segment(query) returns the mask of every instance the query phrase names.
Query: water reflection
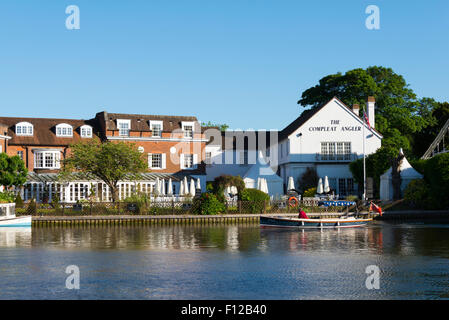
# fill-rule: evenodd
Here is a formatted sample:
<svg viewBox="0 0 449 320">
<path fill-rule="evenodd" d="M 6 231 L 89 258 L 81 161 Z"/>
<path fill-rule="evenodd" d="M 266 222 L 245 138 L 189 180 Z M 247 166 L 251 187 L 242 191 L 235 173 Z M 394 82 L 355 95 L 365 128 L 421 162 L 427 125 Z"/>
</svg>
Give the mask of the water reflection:
<svg viewBox="0 0 449 320">
<path fill-rule="evenodd" d="M 87 226 L 65 227 L 54 226 L 33 228 L 32 237 L 31 232 L 27 234 L 12 230 L 7 233 L 0 231 L 0 246 L 22 246 L 70 248 L 111 249 L 129 249 L 136 250 L 140 249 L 163 250 L 205 250 L 213 248 L 233 252 L 250 252 L 256 250 L 262 252 L 282 252 L 286 251 L 301 252 L 329 252 L 348 251 L 361 254 L 367 253 L 380 255 L 384 253 L 389 253 L 397 255 L 411 255 L 418 254 L 431 255 L 435 253 L 447 256 L 449 252 L 449 224 L 432 224 L 428 225 L 420 224 L 398 224 L 378 222 L 367 227 L 359 228 L 308 230 L 270 229 L 260 229 L 257 224 L 220 225 L 130 226 Z"/>
<path fill-rule="evenodd" d="M 27 247 L 31 246 L 32 236 L 32 227 L 2 227 L 0 230 L 0 247 Z"/>
<path fill-rule="evenodd" d="M 148 226 L 116 226 L 36 227 L 25 229 L 0 229 L 0 299 L 49 299 L 265 299 L 334 299 L 449 298 L 449 224 L 425 224 L 376 222 L 364 228 L 309 230 L 262 229 L 257 224 Z M 65 267 L 74 263 L 82 269 L 83 286 L 80 292 L 65 290 Z M 374 264 L 381 268 L 381 289 L 375 292 L 365 289 L 365 267 Z"/>
</svg>

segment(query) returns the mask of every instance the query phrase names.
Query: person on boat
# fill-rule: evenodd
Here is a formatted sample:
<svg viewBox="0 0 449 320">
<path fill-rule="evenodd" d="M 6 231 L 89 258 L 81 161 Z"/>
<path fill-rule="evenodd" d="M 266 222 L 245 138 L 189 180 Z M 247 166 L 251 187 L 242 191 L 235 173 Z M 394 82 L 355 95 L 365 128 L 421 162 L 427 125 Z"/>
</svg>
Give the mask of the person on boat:
<svg viewBox="0 0 449 320">
<path fill-rule="evenodd" d="M 303 219 L 309 219 L 305 212 L 305 210 L 304 212 L 300 206 L 299 209 L 299 214 L 298 218 Z"/>
</svg>

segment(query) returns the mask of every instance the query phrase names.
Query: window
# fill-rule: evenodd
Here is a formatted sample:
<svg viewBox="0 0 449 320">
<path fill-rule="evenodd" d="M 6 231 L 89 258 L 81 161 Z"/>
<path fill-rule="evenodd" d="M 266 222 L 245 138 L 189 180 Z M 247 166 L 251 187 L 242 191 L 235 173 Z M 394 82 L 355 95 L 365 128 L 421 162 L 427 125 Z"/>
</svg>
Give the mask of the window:
<svg viewBox="0 0 449 320">
<path fill-rule="evenodd" d="M 182 122 L 182 129 L 184 133 L 184 137 L 187 138 L 193 138 L 193 136 L 194 122 Z"/>
<path fill-rule="evenodd" d="M 154 154 L 148 154 L 148 164 L 149 168 L 156 169 L 165 169 L 166 167 L 166 158 L 165 154 L 158 154 L 152 153 Z"/>
<path fill-rule="evenodd" d="M 205 163 L 208 165 L 206 166 L 210 166 L 212 163 L 212 153 L 210 152 L 206 152 L 205 155 Z"/>
<path fill-rule="evenodd" d="M 25 122 L 21 122 L 15 125 L 16 132 L 16 135 L 25 136 L 32 136 L 33 134 L 33 126 L 31 123 Z"/>
<path fill-rule="evenodd" d="M 23 160 L 23 151 L 17 151 L 17 157 L 18 155 L 20 159 Z"/>
<path fill-rule="evenodd" d="M 59 169 L 60 167 L 60 151 L 34 151 L 34 168 L 39 169 Z"/>
<path fill-rule="evenodd" d="M 119 132 L 119 136 L 129 136 L 130 128 L 130 120 L 117 119 L 117 125 Z"/>
<path fill-rule="evenodd" d="M 92 127 L 88 125 L 84 125 L 80 127 L 80 133 L 82 138 L 92 138 Z"/>
<path fill-rule="evenodd" d="M 321 160 L 350 160 L 351 158 L 351 143 L 349 142 L 321 142 Z"/>
<path fill-rule="evenodd" d="M 161 137 L 162 135 L 163 125 L 163 121 L 160 121 L 150 120 L 150 128 L 152 131 L 152 136 L 155 137 Z"/>
<path fill-rule="evenodd" d="M 59 137 L 72 137 L 73 135 L 73 129 L 71 125 L 63 123 L 56 126 L 56 135 Z"/>
<path fill-rule="evenodd" d="M 191 154 L 185 154 L 184 157 L 184 168 L 193 168 L 193 155 Z"/>
</svg>

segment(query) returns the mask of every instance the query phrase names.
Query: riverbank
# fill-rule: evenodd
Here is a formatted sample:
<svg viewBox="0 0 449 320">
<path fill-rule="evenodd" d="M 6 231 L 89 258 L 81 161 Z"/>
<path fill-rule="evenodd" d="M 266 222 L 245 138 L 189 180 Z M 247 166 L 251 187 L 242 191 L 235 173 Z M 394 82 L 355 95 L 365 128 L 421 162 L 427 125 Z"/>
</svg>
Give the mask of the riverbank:
<svg viewBox="0 0 449 320">
<path fill-rule="evenodd" d="M 93 216 L 50 216 L 32 217 L 32 225 L 74 225 L 85 224 L 89 225 L 106 224 L 152 224 L 156 225 L 177 224 L 206 224 L 229 223 L 259 223 L 260 218 L 260 214 L 225 214 L 221 215 L 115 215 Z M 310 218 L 335 218 L 341 216 L 341 213 L 308 213 Z M 280 216 L 286 216 L 297 217 L 297 213 L 293 214 L 289 213 L 285 214 L 280 213 L 273 215 Z"/>
<path fill-rule="evenodd" d="M 449 219 L 449 210 L 399 210 L 397 211 L 388 211 L 384 212 L 382 216 L 375 219 L 384 220 L 414 220 L 437 219 Z"/>
</svg>

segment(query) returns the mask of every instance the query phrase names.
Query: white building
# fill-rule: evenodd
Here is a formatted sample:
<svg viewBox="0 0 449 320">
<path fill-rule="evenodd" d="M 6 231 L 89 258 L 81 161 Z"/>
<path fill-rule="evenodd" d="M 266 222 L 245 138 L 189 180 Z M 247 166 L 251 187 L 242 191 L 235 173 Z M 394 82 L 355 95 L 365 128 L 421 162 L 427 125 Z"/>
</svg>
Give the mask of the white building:
<svg viewBox="0 0 449 320">
<path fill-rule="evenodd" d="M 401 184 L 400 188 L 402 195 L 404 191 L 410 182 L 416 179 L 422 179 L 423 175 L 418 172 L 413 168 L 405 157 L 402 148 L 399 153 L 399 156 L 403 156 L 403 157 L 399 164 L 398 168 L 401 178 Z M 394 192 L 392 180 L 393 180 L 392 173 L 392 166 L 380 177 L 380 200 L 393 200 L 394 196 Z"/>
<path fill-rule="evenodd" d="M 374 129 L 375 119 L 375 101 L 373 97 L 369 97 L 367 103 L 370 128 L 365 124 L 359 115 L 359 108 L 357 104 L 351 109 L 338 99 L 334 98 L 322 106 L 305 112 L 280 132 L 276 131 L 228 131 L 220 137 L 215 136 L 206 146 L 207 171 L 207 181 L 211 181 L 216 177 L 223 174 L 245 176 L 252 166 L 257 166 L 257 156 L 261 150 L 266 160 L 270 165 L 272 170 L 271 177 L 273 181 L 278 180 L 279 176 L 282 180 L 285 194 L 289 176 L 293 176 L 297 190 L 301 188 L 300 178 L 308 168 L 315 168 L 319 177 L 328 176 L 331 189 L 337 194 L 342 196 L 359 193 L 349 168 L 349 163 L 363 156 L 364 150 L 366 155 L 374 153 L 381 145 L 382 135 Z M 257 179 L 253 169 L 251 175 L 253 179 Z M 366 138 L 364 143 L 363 132 Z"/>
<path fill-rule="evenodd" d="M 369 97 L 367 102 L 369 122 L 371 126 L 371 130 L 366 123 L 363 130 L 364 123 L 359 114 L 359 105 L 354 105 L 352 110 L 335 97 L 326 104 L 318 108 L 306 111 L 283 130 L 279 134 L 278 154 L 279 160 L 279 173 L 286 185 L 290 176 L 300 185 L 296 188 L 301 188 L 299 180 L 308 167 L 315 168 L 319 177 L 328 176 L 331 189 L 341 196 L 358 193 L 357 186 L 349 169 L 349 163 L 363 156 L 364 146 L 366 155 L 374 153 L 381 145 L 382 135 L 374 129 L 375 121 L 375 101 L 373 97 Z M 366 138 L 364 143 L 363 132 Z"/>
</svg>

